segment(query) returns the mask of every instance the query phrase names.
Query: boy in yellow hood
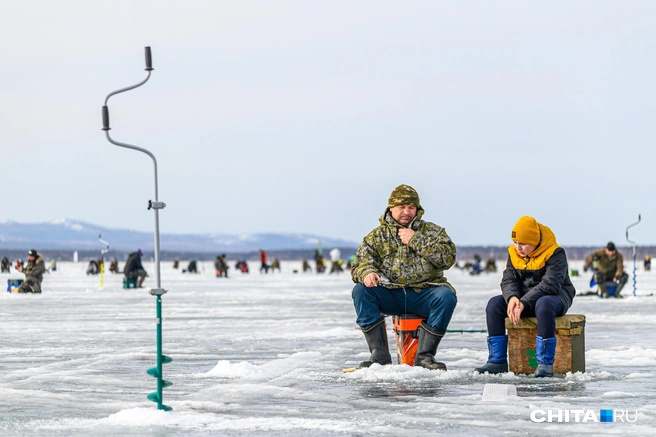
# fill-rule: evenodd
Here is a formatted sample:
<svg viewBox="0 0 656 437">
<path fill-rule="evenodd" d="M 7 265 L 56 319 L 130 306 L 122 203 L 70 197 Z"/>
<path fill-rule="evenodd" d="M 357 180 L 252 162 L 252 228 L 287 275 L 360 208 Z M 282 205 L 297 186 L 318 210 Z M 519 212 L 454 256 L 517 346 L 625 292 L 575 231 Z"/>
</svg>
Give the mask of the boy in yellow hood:
<svg viewBox="0 0 656 437">
<path fill-rule="evenodd" d="M 508 340 L 505 330 L 505 318 L 508 317 L 513 324 L 517 324 L 522 317 L 537 317 L 538 333 L 536 340 L 536 357 L 539 365 L 535 373 L 536 377 L 552 377 L 556 345 L 556 318 L 565 315 L 572 303 L 575 293 L 575 289 L 569 277 L 567 259 L 564 249 L 557 244 L 555 235 L 548 227 L 537 222 L 534 217 L 522 216 L 512 229 L 511 236 L 513 243 L 508 249 L 509 257 L 501 283 L 502 295 L 496 296 L 489 300 L 486 311 L 489 355 L 487 363 L 475 370 L 481 373 L 488 372 L 492 374 L 508 372 L 507 356 Z"/>
</svg>

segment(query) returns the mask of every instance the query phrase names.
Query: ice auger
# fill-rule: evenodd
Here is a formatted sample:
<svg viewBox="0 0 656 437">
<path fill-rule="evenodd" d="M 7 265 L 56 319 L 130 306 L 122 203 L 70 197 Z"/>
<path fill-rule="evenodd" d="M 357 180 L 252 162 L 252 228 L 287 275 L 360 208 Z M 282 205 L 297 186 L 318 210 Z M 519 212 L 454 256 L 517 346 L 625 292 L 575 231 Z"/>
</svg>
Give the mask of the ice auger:
<svg viewBox="0 0 656 437">
<path fill-rule="evenodd" d="M 161 296 L 168 291 L 161 288 L 160 269 L 160 255 L 159 222 L 158 211 L 166 206 L 164 202 L 158 200 L 157 162 L 155 156 L 149 151 L 143 148 L 115 141 L 109 136 L 109 112 L 107 104 L 109 97 L 136 88 L 146 83 L 151 76 L 152 64 L 151 47 L 145 47 L 145 54 L 147 77 L 137 84 L 114 91 L 106 97 L 102 109 L 103 129 L 109 142 L 115 145 L 139 151 L 144 153 L 151 157 L 154 167 L 154 200 L 148 200 L 148 210 L 153 209 L 155 221 L 154 238 L 154 248 L 155 266 L 156 288 L 149 290 L 150 294 L 156 297 L 157 366 L 149 369 L 146 372 L 157 379 L 157 391 L 147 395 L 148 399 L 157 403 L 159 410 L 171 411 L 171 407 L 164 405 L 162 389 L 173 384 L 163 379 L 162 365 L 172 361 L 171 358 L 162 354 L 162 301 Z"/>
</svg>

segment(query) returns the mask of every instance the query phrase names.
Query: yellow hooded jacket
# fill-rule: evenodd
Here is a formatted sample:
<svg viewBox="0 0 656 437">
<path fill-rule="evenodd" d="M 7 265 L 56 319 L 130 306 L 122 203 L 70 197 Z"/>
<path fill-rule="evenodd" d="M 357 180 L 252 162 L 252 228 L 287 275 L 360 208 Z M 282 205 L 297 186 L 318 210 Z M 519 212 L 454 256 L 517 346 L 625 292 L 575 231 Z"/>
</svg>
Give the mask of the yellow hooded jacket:
<svg viewBox="0 0 656 437">
<path fill-rule="evenodd" d="M 540 242 L 534 251 L 526 257 L 521 257 L 516 251 L 513 245 L 508 247 L 509 258 L 501 283 L 502 293 L 507 303 L 512 296 L 519 298 L 525 308 L 533 310 L 538 299 L 546 295 L 558 296 L 563 304 L 563 312 L 559 315 L 564 315 L 571 305 L 576 291 L 570 279 L 565 251 L 557 244 L 555 235 L 549 227 L 538 223 L 540 231 Z"/>
</svg>

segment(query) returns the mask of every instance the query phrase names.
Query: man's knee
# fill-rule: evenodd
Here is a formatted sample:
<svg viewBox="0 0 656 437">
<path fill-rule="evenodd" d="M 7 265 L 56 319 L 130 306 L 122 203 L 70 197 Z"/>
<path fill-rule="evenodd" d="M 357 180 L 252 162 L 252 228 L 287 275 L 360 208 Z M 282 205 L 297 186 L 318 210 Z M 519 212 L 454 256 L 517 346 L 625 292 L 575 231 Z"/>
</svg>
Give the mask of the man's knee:
<svg viewBox="0 0 656 437">
<path fill-rule="evenodd" d="M 623 285 L 627 283 L 629 279 L 629 275 L 625 272 L 624 271 L 620 277 L 618 282 L 622 284 Z"/>
<path fill-rule="evenodd" d="M 367 294 L 368 294 L 368 287 L 361 283 L 357 283 L 354 287 L 352 293 L 352 297 L 355 301 L 356 300 L 360 299 Z"/>
<path fill-rule="evenodd" d="M 429 302 L 430 308 L 434 310 L 440 310 L 445 312 L 452 313 L 457 305 L 457 298 L 455 292 L 451 289 L 445 286 L 441 286 L 434 289 L 430 292 L 431 296 L 428 302 Z"/>
<path fill-rule="evenodd" d="M 445 309 L 453 311 L 455 308 L 457 304 L 457 298 L 456 293 L 452 291 L 454 290 L 448 289 L 446 290 L 440 294 L 440 298 L 445 308 Z"/>
<path fill-rule="evenodd" d="M 37 281 L 36 281 L 32 279 L 26 279 L 20 286 L 18 292 L 23 293 L 40 293 L 41 291 L 40 287 Z"/>
</svg>

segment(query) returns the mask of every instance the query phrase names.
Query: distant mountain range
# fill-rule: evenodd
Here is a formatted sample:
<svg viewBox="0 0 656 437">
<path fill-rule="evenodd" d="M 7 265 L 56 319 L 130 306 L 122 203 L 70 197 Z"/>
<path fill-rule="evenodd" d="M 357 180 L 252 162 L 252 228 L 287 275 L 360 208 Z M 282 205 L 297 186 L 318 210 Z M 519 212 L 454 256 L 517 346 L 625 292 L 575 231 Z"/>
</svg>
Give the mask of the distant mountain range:
<svg viewBox="0 0 656 437">
<path fill-rule="evenodd" d="M 153 247 L 153 232 L 143 232 L 121 229 L 111 229 L 76 220 L 64 219 L 57 219 L 50 222 L 40 223 L 21 223 L 10 221 L 0 222 L 0 249 L 27 249 L 34 248 L 38 250 L 99 250 L 103 247 L 99 240 L 99 235 L 110 244 L 110 249 L 122 251 L 133 251 L 139 248 L 151 252 Z M 324 248 L 357 248 L 360 243 L 308 234 L 260 233 L 239 235 L 221 234 L 173 234 L 161 233 L 160 238 L 161 251 L 178 252 L 212 253 L 225 252 L 235 253 L 256 251 L 260 248 L 267 250 L 279 250 L 316 249 L 320 240 Z"/>
</svg>

